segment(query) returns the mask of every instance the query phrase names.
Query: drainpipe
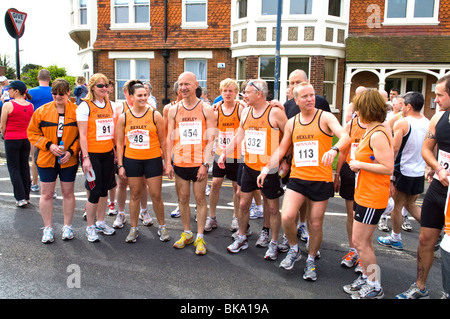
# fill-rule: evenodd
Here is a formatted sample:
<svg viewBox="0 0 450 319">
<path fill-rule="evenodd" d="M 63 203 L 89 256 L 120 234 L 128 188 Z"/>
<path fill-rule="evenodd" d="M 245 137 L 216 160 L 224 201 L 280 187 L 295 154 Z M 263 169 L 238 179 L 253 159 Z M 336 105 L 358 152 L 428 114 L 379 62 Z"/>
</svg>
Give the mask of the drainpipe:
<svg viewBox="0 0 450 319">
<path fill-rule="evenodd" d="M 165 78 L 164 83 L 165 96 L 163 100 L 163 106 L 171 102 L 168 98 L 168 90 L 170 86 L 168 82 L 168 65 L 170 53 L 169 49 L 165 49 L 162 51 L 162 55 L 164 59 Z M 164 37 L 165 43 L 167 43 L 168 31 L 168 9 L 167 4 L 168 6 L 168 0 L 164 0 Z"/>
</svg>

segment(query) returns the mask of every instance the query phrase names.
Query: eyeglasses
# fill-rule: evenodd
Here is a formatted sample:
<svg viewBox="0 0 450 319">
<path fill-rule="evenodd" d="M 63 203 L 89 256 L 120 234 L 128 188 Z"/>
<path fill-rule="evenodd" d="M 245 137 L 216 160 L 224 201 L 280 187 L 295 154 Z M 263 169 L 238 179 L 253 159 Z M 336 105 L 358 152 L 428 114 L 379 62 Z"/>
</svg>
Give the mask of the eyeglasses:
<svg viewBox="0 0 450 319">
<path fill-rule="evenodd" d="M 68 93 L 55 92 L 52 92 L 52 95 L 59 96 L 64 96 Z"/>
<path fill-rule="evenodd" d="M 96 84 L 96 87 L 101 89 L 106 87 L 109 85 L 105 84 Z"/>
</svg>

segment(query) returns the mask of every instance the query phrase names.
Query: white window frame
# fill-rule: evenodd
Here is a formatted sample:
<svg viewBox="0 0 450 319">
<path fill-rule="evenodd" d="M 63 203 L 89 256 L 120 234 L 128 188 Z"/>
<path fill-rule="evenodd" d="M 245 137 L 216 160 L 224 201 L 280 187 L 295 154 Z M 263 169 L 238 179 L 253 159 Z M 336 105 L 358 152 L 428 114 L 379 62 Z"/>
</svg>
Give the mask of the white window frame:
<svg viewBox="0 0 450 319">
<path fill-rule="evenodd" d="M 86 26 L 88 23 L 88 0 L 85 0 L 85 5 L 86 6 L 82 7 L 81 6 L 80 0 L 78 0 L 78 25 L 82 26 Z M 83 24 L 81 20 L 82 16 L 81 12 L 82 12 L 83 11 L 85 12 L 86 22 L 84 23 Z"/>
<path fill-rule="evenodd" d="M 134 0 L 128 0 L 128 23 L 116 23 L 115 4 L 114 5 L 115 0 L 111 0 L 111 25 L 110 29 L 113 30 L 150 30 L 151 28 L 151 2 L 152 1 L 148 0 L 149 16 L 149 21 L 142 23 L 135 23 L 135 7 Z"/>
<path fill-rule="evenodd" d="M 314 4 L 314 0 L 308 0 L 311 1 L 311 12 L 310 14 L 306 13 L 291 13 L 291 7 L 294 1 L 295 0 L 290 0 L 288 8 L 287 8 L 289 16 L 295 17 L 299 17 L 312 16 L 313 12 Z"/>
<path fill-rule="evenodd" d="M 387 13 L 388 15 L 388 6 L 389 0 L 385 0 L 384 20 L 383 25 L 387 26 L 392 25 L 409 25 L 413 24 L 426 25 L 439 25 L 439 10 L 440 0 L 433 0 L 435 1 L 433 17 L 427 18 L 414 18 L 414 9 L 415 1 L 421 1 L 419 0 L 407 0 L 407 4 L 406 17 L 404 18 L 388 18 Z"/>
<path fill-rule="evenodd" d="M 118 99 L 120 91 L 121 92 L 123 87 L 119 87 L 119 81 L 117 78 L 117 68 L 116 61 L 123 60 L 130 61 L 130 79 L 119 79 L 122 80 L 128 80 L 136 78 L 136 60 L 149 60 L 149 73 L 150 75 L 151 61 L 154 57 L 154 51 L 138 51 L 134 52 L 130 51 L 122 51 L 124 52 L 116 51 L 112 51 L 107 54 L 109 58 L 114 60 L 115 80 L 114 78 L 115 84 L 115 97 L 116 101 L 124 101 L 124 99 Z M 150 79 L 140 79 L 143 83 L 145 81 L 149 83 Z"/>
<path fill-rule="evenodd" d="M 181 28 L 184 29 L 204 29 L 208 28 L 208 0 L 182 0 L 182 21 Z M 194 4 L 205 4 L 205 21 L 200 21 L 190 22 L 186 21 L 186 7 L 187 5 L 191 5 Z"/>
</svg>

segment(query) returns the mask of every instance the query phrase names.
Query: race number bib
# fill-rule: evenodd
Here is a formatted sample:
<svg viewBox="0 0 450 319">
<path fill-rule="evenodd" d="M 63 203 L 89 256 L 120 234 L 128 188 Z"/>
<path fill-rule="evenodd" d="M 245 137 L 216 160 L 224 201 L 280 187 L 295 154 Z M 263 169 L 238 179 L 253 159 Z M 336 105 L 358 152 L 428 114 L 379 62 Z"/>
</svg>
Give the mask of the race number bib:
<svg viewBox="0 0 450 319">
<path fill-rule="evenodd" d="M 127 137 L 129 141 L 129 147 L 133 149 L 149 149 L 150 147 L 150 141 L 149 132 L 150 131 L 146 130 L 134 129 L 136 130 L 132 130 L 127 133 Z"/>
<path fill-rule="evenodd" d="M 439 165 L 448 171 L 450 171 L 450 153 L 446 152 L 442 150 L 439 150 L 438 155 L 438 159 Z M 439 178 L 437 174 L 435 173 L 433 177 L 439 180 Z"/>
<path fill-rule="evenodd" d="M 302 141 L 294 143 L 294 162 L 296 167 L 315 166 L 319 166 L 319 142 L 315 140 L 313 141 Z"/>
<path fill-rule="evenodd" d="M 60 115 L 59 117 L 57 131 L 57 136 L 58 138 L 62 137 L 63 133 L 64 121 L 64 115 Z"/>
<path fill-rule="evenodd" d="M 265 155 L 266 137 L 266 131 L 246 130 L 245 133 L 246 149 L 249 154 L 261 155 Z"/>
<path fill-rule="evenodd" d="M 112 118 L 107 118 L 109 119 L 99 119 L 95 120 L 96 124 L 96 140 L 98 141 L 109 140 L 114 138 L 114 123 Z"/>
<path fill-rule="evenodd" d="M 351 142 L 350 158 L 351 160 L 355 160 L 355 153 L 357 146 L 358 148 L 359 143 L 357 143 L 353 142 L 352 144 Z"/>
<path fill-rule="evenodd" d="M 180 140 L 181 145 L 200 144 L 201 144 L 202 140 L 202 122 L 179 122 L 179 126 Z"/>
<path fill-rule="evenodd" d="M 234 136 L 234 131 L 224 131 L 226 132 L 219 131 L 219 148 L 222 150 L 224 150 L 231 142 Z"/>
</svg>

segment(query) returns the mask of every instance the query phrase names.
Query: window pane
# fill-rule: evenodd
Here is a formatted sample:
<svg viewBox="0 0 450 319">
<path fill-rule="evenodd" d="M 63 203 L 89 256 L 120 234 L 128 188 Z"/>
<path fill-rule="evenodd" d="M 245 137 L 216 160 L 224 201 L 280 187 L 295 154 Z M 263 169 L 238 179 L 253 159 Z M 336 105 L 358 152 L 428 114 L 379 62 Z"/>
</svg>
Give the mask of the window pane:
<svg viewBox="0 0 450 319">
<path fill-rule="evenodd" d="M 328 16 L 329 15 L 340 17 L 341 13 L 341 0 L 329 0 L 328 12 Z"/>
<path fill-rule="evenodd" d="M 291 0 L 290 3 L 290 14 L 311 14 L 312 12 L 312 0 Z"/>
<path fill-rule="evenodd" d="M 327 101 L 331 106 L 333 104 L 334 86 L 334 84 L 330 83 L 324 83 L 324 94 L 323 96 Z"/>
<path fill-rule="evenodd" d="M 238 62 L 238 80 L 242 81 L 246 79 L 246 59 L 244 58 L 240 58 L 242 59 L 238 59 L 237 64 Z"/>
<path fill-rule="evenodd" d="M 388 0 L 387 18 L 406 18 L 407 4 L 407 0 Z"/>
<path fill-rule="evenodd" d="M 262 0 L 262 10 L 261 14 L 264 15 L 277 15 L 278 1 L 274 0 Z"/>
<path fill-rule="evenodd" d="M 289 58 L 288 61 L 288 75 L 289 75 L 295 70 L 299 69 L 304 71 L 307 75 L 308 78 L 309 76 L 309 58 Z"/>
<path fill-rule="evenodd" d="M 149 81 L 150 77 L 150 61 L 148 60 L 136 60 L 136 76 L 135 78 L 140 80 L 143 81 Z"/>
<path fill-rule="evenodd" d="M 186 22 L 206 22 L 206 4 L 186 4 Z"/>
<path fill-rule="evenodd" d="M 131 78 L 130 73 L 130 61 L 128 60 L 116 60 L 116 64 L 117 90 L 117 96 L 119 100 L 124 100 L 125 98 L 124 94 L 123 93 L 122 88 L 126 81 L 127 81 Z"/>
<path fill-rule="evenodd" d="M 428 18 L 433 17 L 434 13 L 434 9 L 435 1 L 433 0 L 416 0 L 415 2 L 414 13 L 414 17 L 417 18 Z"/>
<path fill-rule="evenodd" d="M 238 18 L 243 18 L 247 17 L 247 0 L 239 0 L 238 3 Z"/>
<path fill-rule="evenodd" d="M 207 61 L 202 59 L 203 60 L 197 59 L 187 59 L 189 60 L 185 60 L 185 71 L 189 71 L 194 73 L 196 76 L 197 80 L 202 88 L 206 88 L 207 86 Z"/>
<path fill-rule="evenodd" d="M 142 5 L 140 6 L 135 6 L 135 22 L 138 23 L 147 23 L 150 21 L 149 18 L 150 13 L 149 10 L 149 6 L 147 5 Z"/>
<path fill-rule="evenodd" d="M 80 24 L 83 25 L 87 24 L 87 9 L 80 9 Z"/>
<path fill-rule="evenodd" d="M 330 81 L 334 82 L 335 78 L 335 60 L 327 59 L 325 61 L 325 68 L 324 77 L 324 81 Z"/>
<path fill-rule="evenodd" d="M 275 57 L 260 57 L 260 77 L 261 79 L 270 80 L 274 80 L 275 68 Z"/>
<path fill-rule="evenodd" d="M 129 13 L 128 7 L 116 7 L 115 10 L 115 23 L 128 23 L 129 21 Z"/>
</svg>

